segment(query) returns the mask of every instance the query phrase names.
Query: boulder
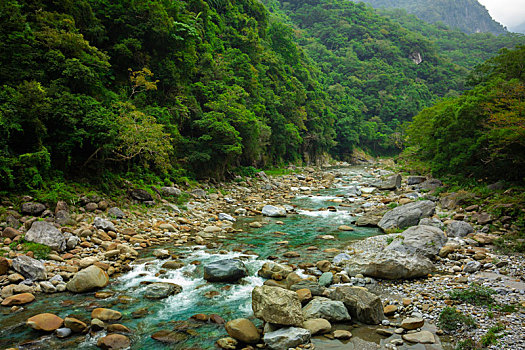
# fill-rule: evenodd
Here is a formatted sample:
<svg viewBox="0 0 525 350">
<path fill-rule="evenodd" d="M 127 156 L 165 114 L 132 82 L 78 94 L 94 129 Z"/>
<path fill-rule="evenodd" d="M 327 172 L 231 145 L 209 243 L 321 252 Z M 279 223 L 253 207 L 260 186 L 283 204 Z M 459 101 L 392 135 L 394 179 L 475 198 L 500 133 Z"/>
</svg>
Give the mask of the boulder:
<svg viewBox="0 0 525 350">
<path fill-rule="evenodd" d="M 106 231 L 111 231 L 115 232 L 117 231 L 114 225 L 111 221 L 104 219 L 103 219 L 99 217 L 95 217 L 93 224 L 97 229 L 100 229 Z"/>
<path fill-rule="evenodd" d="M 358 186 L 352 186 L 350 187 L 349 187 L 347 191 L 349 191 L 344 195 L 347 197 L 357 197 L 361 196 L 362 193 Z"/>
<path fill-rule="evenodd" d="M 443 184 L 440 180 L 436 179 L 430 179 L 426 180 L 417 186 L 420 189 L 430 191 L 434 190 L 439 187 L 441 187 L 444 185 Z"/>
<path fill-rule="evenodd" d="M 240 318 L 228 322 L 225 324 L 225 328 L 228 334 L 232 337 L 244 343 L 251 344 L 255 344 L 260 340 L 260 336 L 259 332 L 254 324 L 249 320 L 244 318 Z"/>
<path fill-rule="evenodd" d="M 46 269 L 43 263 L 26 255 L 22 255 L 17 257 L 12 260 L 12 266 L 14 270 L 21 274 L 26 278 L 33 280 L 45 280 L 47 277 Z"/>
<path fill-rule="evenodd" d="M 25 236 L 25 241 L 33 242 L 49 246 L 53 249 L 59 251 L 64 251 L 66 248 L 66 240 L 64 234 L 59 230 L 52 224 L 48 222 L 44 221 L 35 221 L 27 232 Z"/>
<path fill-rule="evenodd" d="M 325 272 L 319 277 L 318 284 L 321 286 L 326 287 L 332 284 L 333 280 L 333 273 L 331 272 Z"/>
<path fill-rule="evenodd" d="M 360 274 L 376 278 L 391 279 L 391 280 L 417 278 L 426 276 L 434 270 L 434 265 L 428 258 L 418 255 L 407 254 L 392 250 L 386 250 L 383 252 L 365 252 L 351 256 L 352 258 L 343 262 L 343 266 L 346 266 L 346 270 L 349 275 L 353 276 Z"/>
<path fill-rule="evenodd" d="M 448 237 L 464 237 L 471 233 L 475 232 L 474 228 L 468 223 L 463 221 L 459 221 L 453 220 L 447 224 L 446 231 Z"/>
<path fill-rule="evenodd" d="M 335 331 L 334 331 L 333 335 L 335 339 L 345 340 L 349 339 L 353 336 L 351 332 L 346 330 L 337 330 Z"/>
<path fill-rule="evenodd" d="M 22 294 L 18 294 L 10 296 L 6 298 L 2 301 L 1 305 L 4 306 L 22 305 L 27 304 L 35 300 L 35 296 L 33 294 L 29 293 L 20 293 Z"/>
<path fill-rule="evenodd" d="M 282 325 L 286 325 L 301 326 L 304 321 L 304 317 L 302 312 L 301 305 L 297 293 L 279 287 L 263 286 L 258 286 L 253 289 L 252 294 L 252 307 L 255 317 L 271 323 Z"/>
<path fill-rule="evenodd" d="M 122 316 L 122 314 L 118 311 L 106 308 L 96 308 L 92 311 L 91 315 L 92 319 L 98 319 L 104 322 L 111 321 L 115 321 L 119 320 Z"/>
<path fill-rule="evenodd" d="M 147 285 L 146 290 L 143 296 L 149 299 L 161 299 L 165 298 L 169 296 L 178 294 L 182 291 L 182 287 L 178 285 L 173 283 L 163 282 L 155 282 Z"/>
<path fill-rule="evenodd" d="M 146 202 L 153 201 L 153 198 L 151 194 L 145 190 L 143 189 L 134 189 L 129 192 L 130 197 L 135 200 L 142 202 Z"/>
<path fill-rule="evenodd" d="M 56 330 L 56 336 L 59 338 L 65 338 L 71 335 L 72 331 L 71 329 L 67 328 L 60 328 Z"/>
<path fill-rule="evenodd" d="M 303 328 L 291 327 L 283 328 L 276 331 L 270 332 L 265 333 L 263 340 L 269 349 L 276 350 L 283 350 L 292 348 L 296 348 L 298 346 L 309 342 L 311 338 L 311 335 L 309 331 Z"/>
<path fill-rule="evenodd" d="M 161 187 L 160 190 L 161 194 L 165 196 L 170 196 L 179 197 L 182 193 L 183 192 L 179 189 L 175 187 Z"/>
<path fill-rule="evenodd" d="M 336 265 L 337 265 L 346 260 L 350 259 L 350 255 L 349 255 L 345 253 L 340 253 L 333 258 L 332 263 Z"/>
<path fill-rule="evenodd" d="M 105 287 L 109 282 L 109 277 L 107 273 L 103 270 L 97 266 L 92 265 L 76 273 L 74 277 L 68 282 L 66 286 L 68 290 L 72 292 L 79 293 L 90 291 L 100 288 Z"/>
<path fill-rule="evenodd" d="M 427 200 L 409 203 L 398 207 L 385 213 L 385 214 L 379 222 L 378 225 L 381 229 L 385 231 L 389 229 L 402 228 L 413 226 L 417 225 L 422 218 L 433 216 L 436 205 L 434 202 Z"/>
<path fill-rule="evenodd" d="M 32 202 L 26 202 L 21 205 L 21 210 L 22 214 L 25 214 L 35 216 L 40 216 L 46 209 L 45 205 L 40 203 Z"/>
<path fill-rule="evenodd" d="M 316 282 L 311 281 L 307 280 L 302 280 L 290 286 L 290 290 L 296 291 L 302 289 L 308 289 L 310 290 L 312 295 L 316 296 L 320 296 L 324 295 L 326 288 L 320 285 Z"/>
<path fill-rule="evenodd" d="M 63 319 L 53 314 L 49 313 L 42 313 L 29 318 L 26 322 L 27 325 L 36 330 L 48 332 L 52 332 L 61 327 L 63 323 Z"/>
<path fill-rule="evenodd" d="M 107 212 L 109 216 L 119 219 L 121 219 L 125 217 L 126 216 L 125 214 L 120 208 L 116 207 L 110 207 Z"/>
<path fill-rule="evenodd" d="M 408 176 L 407 183 L 409 185 L 415 185 L 423 183 L 425 180 L 426 182 L 426 177 L 422 176 L 410 176 L 409 178 Z"/>
<path fill-rule="evenodd" d="M 224 259 L 207 264 L 204 268 L 204 279 L 210 282 L 235 282 L 244 277 L 248 275 L 247 270 L 243 262 L 233 259 Z"/>
<path fill-rule="evenodd" d="M 420 225 L 418 226 L 410 227 L 394 239 L 386 248 L 388 250 L 393 250 L 409 254 L 420 254 L 430 258 L 438 255 L 441 249 L 447 241 L 447 239 L 443 231 L 437 227 L 431 226 Z"/>
<path fill-rule="evenodd" d="M 402 335 L 403 340 L 404 340 L 411 343 L 430 344 L 434 344 L 436 342 L 433 333 L 432 333 L 428 331 L 422 331 L 414 333 L 410 333 Z"/>
<path fill-rule="evenodd" d="M 119 334 L 110 334 L 97 340 L 97 345 L 98 347 L 105 350 L 112 350 L 125 349 L 130 347 L 131 343 L 130 339 L 127 336 Z"/>
<path fill-rule="evenodd" d="M 9 262 L 6 258 L 2 257 L 0 257 L 0 275 L 2 275 L 7 274 L 7 273 L 9 270 Z"/>
<path fill-rule="evenodd" d="M 317 319 L 309 319 L 304 322 L 303 327 L 309 331 L 310 331 L 311 335 L 322 334 L 329 333 L 331 330 L 331 325 L 329 321 L 325 319 L 319 318 L 315 318 Z"/>
<path fill-rule="evenodd" d="M 355 225 L 360 227 L 367 226 L 375 227 L 380 222 L 384 215 L 386 210 L 381 208 L 379 209 L 374 209 L 365 213 L 357 219 Z"/>
<path fill-rule="evenodd" d="M 384 319 L 383 306 L 380 298 L 376 295 L 367 291 L 363 288 L 345 285 L 336 288 L 331 292 L 330 297 L 331 299 L 343 302 L 350 315 L 355 320 L 367 324 L 375 325 L 380 323 Z"/>
<path fill-rule="evenodd" d="M 80 333 L 81 333 L 88 328 L 87 324 L 75 318 L 71 317 L 66 317 L 64 320 L 64 326 L 72 330 L 73 332 Z"/>
<path fill-rule="evenodd" d="M 424 323 L 425 323 L 424 319 L 417 317 L 411 317 L 403 320 L 400 327 L 406 330 L 414 330 L 423 327 Z"/>
<path fill-rule="evenodd" d="M 271 205 L 265 205 L 262 210 L 262 215 L 270 217 L 286 217 L 286 209 L 282 207 L 279 207 Z"/>
<path fill-rule="evenodd" d="M 16 238 L 16 237 L 21 235 L 21 232 L 11 227 L 6 227 L 3 231 L 1 235 L 1 237 L 12 239 Z"/>
<path fill-rule="evenodd" d="M 420 220 L 419 225 L 433 226 L 438 228 L 442 230 L 444 229 L 444 225 L 442 221 L 440 219 L 436 218 L 424 218 Z"/>
<path fill-rule="evenodd" d="M 332 322 L 350 321 L 351 317 L 343 302 L 331 300 L 327 298 L 316 297 L 306 305 L 303 309 L 303 313 L 306 319 L 318 318 L 322 318 Z"/>
<path fill-rule="evenodd" d="M 401 187 L 401 183 L 402 179 L 401 175 L 397 174 L 398 175 L 393 175 L 382 181 L 381 182 L 378 187 L 381 190 L 394 190 Z"/>
<path fill-rule="evenodd" d="M 219 348 L 224 349 L 234 350 L 237 349 L 238 341 L 233 338 L 229 337 L 218 339 L 216 343 Z"/>
<path fill-rule="evenodd" d="M 271 279 L 277 276 L 277 275 L 282 277 L 282 279 L 286 278 L 289 274 L 293 272 L 293 270 L 290 266 L 276 263 L 274 262 L 265 262 L 261 268 L 258 272 L 259 276 L 267 279 Z"/>
</svg>

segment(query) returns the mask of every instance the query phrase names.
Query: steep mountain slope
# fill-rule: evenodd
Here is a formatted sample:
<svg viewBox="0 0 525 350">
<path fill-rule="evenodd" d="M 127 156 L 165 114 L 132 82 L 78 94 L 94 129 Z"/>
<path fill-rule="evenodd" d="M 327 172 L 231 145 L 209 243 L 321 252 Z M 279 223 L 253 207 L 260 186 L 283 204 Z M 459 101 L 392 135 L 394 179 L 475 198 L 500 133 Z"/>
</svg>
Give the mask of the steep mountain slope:
<svg viewBox="0 0 525 350">
<path fill-rule="evenodd" d="M 453 28 L 457 28 L 467 33 L 488 32 L 495 34 L 502 34 L 506 32 L 505 28 L 491 17 L 487 9 L 476 0 L 350 0 L 356 2 L 364 2 L 369 4 L 376 8 L 401 8 L 423 20 L 430 23 L 442 22 Z"/>
</svg>

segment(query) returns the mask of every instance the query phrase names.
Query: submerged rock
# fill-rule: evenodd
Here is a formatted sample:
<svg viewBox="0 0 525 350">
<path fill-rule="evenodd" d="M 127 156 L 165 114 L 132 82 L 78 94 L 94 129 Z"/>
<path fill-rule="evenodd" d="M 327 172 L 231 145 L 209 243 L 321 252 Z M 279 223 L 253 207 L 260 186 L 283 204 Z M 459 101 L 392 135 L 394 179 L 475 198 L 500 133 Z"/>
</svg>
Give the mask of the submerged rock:
<svg viewBox="0 0 525 350">
<path fill-rule="evenodd" d="M 35 300 L 35 296 L 33 294 L 29 293 L 20 293 L 22 294 L 18 294 L 10 296 L 4 299 L 1 304 L 3 306 L 22 305 L 27 304 Z"/>
<path fill-rule="evenodd" d="M 178 285 L 173 283 L 163 282 L 156 282 L 148 285 L 144 294 L 145 297 L 149 299 L 162 299 L 172 295 L 178 294 L 182 291 L 182 287 Z"/>
<path fill-rule="evenodd" d="M 101 338 L 97 342 L 97 346 L 102 349 L 107 350 L 113 350 L 124 349 L 128 348 L 131 344 L 130 339 L 126 336 L 119 334 L 110 334 Z"/>
<path fill-rule="evenodd" d="M 255 317 L 271 323 L 282 325 L 288 325 L 301 326 L 304 320 L 300 301 L 297 293 L 279 287 L 261 286 L 253 288 L 252 295 L 252 307 Z"/>
<path fill-rule="evenodd" d="M 204 279 L 210 282 L 235 282 L 244 277 L 248 275 L 247 270 L 243 262 L 233 259 L 226 259 L 217 261 L 216 261 L 204 266 Z"/>
<path fill-rule="evenodd" d="M 244 318 L 240 318 L 228 322 L 225 324 L 225 328 L 228 334 L 232 337 L 244 343 L 251 344 L 257 343 L 260 339 L 260 335 L 259 332 L 255 326 L 250 320 Z"/>
<path fill-rule="evenodd" d="M 52 332 L 56 330 L 61 327 L 63 323 L 63 319 L 53 314 L 49 313 L 42 313 L 29 318 L 25 323 L 35 330 L 37 330 L 48 332 Z"/>
</svg>

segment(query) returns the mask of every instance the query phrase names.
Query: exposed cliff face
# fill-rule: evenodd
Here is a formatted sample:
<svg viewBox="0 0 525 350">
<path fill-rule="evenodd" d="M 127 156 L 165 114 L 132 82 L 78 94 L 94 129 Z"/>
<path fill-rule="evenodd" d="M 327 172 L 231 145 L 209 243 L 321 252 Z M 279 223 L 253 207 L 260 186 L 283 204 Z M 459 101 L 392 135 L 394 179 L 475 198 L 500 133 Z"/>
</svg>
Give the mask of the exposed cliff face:
<svg viewBox="0 0 525 350">
<path fill-rule="evenodd" d="M 425 21 L 432 23 L 442 22 L 451 27 L 459 29 L 467 33 L 486 32 L 490 32 L 496 34 L 502 34 L 507 31 L 501 24 L 492 19 L 487 9 L 476 0 L 351 0 L 355 2 L 366 2 L 374 7 L 397 8 L 401 8 Z"/>
</svg>

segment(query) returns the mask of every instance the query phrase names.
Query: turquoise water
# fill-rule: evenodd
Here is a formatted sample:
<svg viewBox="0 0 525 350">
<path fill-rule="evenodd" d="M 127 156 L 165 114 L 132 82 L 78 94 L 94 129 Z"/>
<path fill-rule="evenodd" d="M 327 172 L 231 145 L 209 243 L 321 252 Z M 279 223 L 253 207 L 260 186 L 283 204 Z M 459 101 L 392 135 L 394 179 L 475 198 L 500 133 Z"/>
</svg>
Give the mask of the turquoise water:
<svg viewBox="0 0 525 350">
<path fill-rule="evenodd" d="M 63 317 L 73 315 L 88 322 L 92 308 L 106 307 L 121 311 L 124 317 L 119 322 L 132 329 L 132 349 L 215 349 L 214 342 L 227 334 L 221 325 L 188 321 L 193 314 L 217 314 L 226 320 L 242 317 L 253 318 L 251 307 L 251 290 L 265 281 L 255 274 L 269 256 L 281 256 L 284 252 L 292 250 L 300 253 L 301 257 L 287 260 L 294 263 L 311 262 L 333 257 L 336 253 L 322 253 L 325 248 L 344 248 L 348 241 L 378 234 L 378 229 L 354 227 L 355 231 L 338 231 L 340 225 L 351 225 L 353 209 L 358 206 L 342 207 L 332 201 L 345 192 L 347 187 L 358 182 L 363 182 L 362 178 L 351 179 L 354 175 L 364 173 L 358 168 L 342 170 L 346 173 L 342 182 L 332 189 L 319 191 L 312 196 L 300 194 L 292 202 L 298 213 L 279 219 L 258 217 L 241 219 L 235 226 L 245 231 L 229 234 L 226 239 L 219 241 L 219 248 L 211 251 L 204 247 L 182 248 L 169 248 L 171 253 L 179 255 L 185 264 L 181 269 L 164 271 L 160 266 L 165 262 L 149 258 L 134 263 L 132 270 L 112 282 L 105 290 L 116 292 L 111 298 L 100 300 L 94 298 L 94 292 L 83 295 L 62 294 L 39 297 L 22 312 L 10 314 L 8 308 L 2 308 L 0 336 L 0 348 L 17 345 L 24 341 L 38 339 L 41 334 L 28 329 L 24 321 L 32 315 L 43 312 L 51 312 Z M 238 258 L 244 260 L 250 275 L 237 284 L 207 283 L 203 278 L 203 265 L 209 262 L 228 258 Z M 106 333 L 100 332 L 91 335 L 73 336 L 64 340 L 46 335 L 34 346 L 29 345 L 22 348 L 55 349 L 64 348 L 95 349 L 97 339 Z M 140 282 L 162 282 L 177 283 L 184 288 L 180 294 L 161 300 L 154 301 L 143 298 L 144 287 Z M 181 340 L 174 344 L 167 344 L 151 339 L 151 334 L 161 330 L 174 330 Z M 261 229 L 250 229 L 248 225 L 251 221 L 259 221 L 265 224 Z M 335 239 L 331 240 L 320 239 L 321 235 L 333 235 Z M 311 246 L 319 247 L 318 251 L 306 250 Z M 330 206 L 337 207 L 335 212 L 326 209 Z M 219 250 L 228 252 L 220 255 Z M 286 245 L 277 242 L 288 241 Z"/>
</svg>

